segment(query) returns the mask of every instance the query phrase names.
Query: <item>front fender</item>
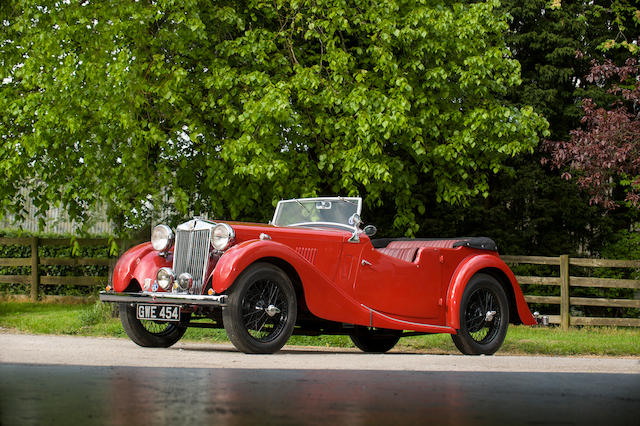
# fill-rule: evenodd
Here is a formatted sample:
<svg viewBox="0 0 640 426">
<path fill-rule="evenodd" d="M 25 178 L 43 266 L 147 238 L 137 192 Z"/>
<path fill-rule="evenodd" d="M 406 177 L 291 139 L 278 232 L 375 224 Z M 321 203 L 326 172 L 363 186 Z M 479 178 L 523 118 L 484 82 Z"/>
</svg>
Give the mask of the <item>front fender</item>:
<svg viewBox="0 0 640 426">
<path fill-rule="evenodd" d="M 242 271 L 259 259 L 266 257 L 291 258 L 294 252 L 288 247 L 282 244 L 266 240 L 250 240 L 234 246 L 222 255 L 219 259 L 211 275 L 212 287 L 215 293 L 221 293 L 227 290 L 233 283 Z"/>
<path fill-rule="evenodd" d="M 132 279 L 136 279 L 140 285 L 143 285 L 144 279 L 149 278 L 154 279 L 159 268 L 167 266 L 171 268 L 171 262 L 159 255 L 153 248 L 150 242 L 146 242 L 130 249 L 122 255 L 115 265 L 113 277 L 113 289 L 117 292 L 123 292 L 129 285 Z"/>
<path fill-rule="evenodd" d="M 261 259 L 270 258 L 277 258 L 291 265 L 302 281 L 305 300 L 308 308 L 314 315 L 324 319 L 354 323 L 369 323 L 371 313 L 359 303 L 337 286 L 320 270 L 290 247 L 280 243 L 268 240 L 250 240 L 233 247 L 221 256 L 212 275 L 212 288 L 218 294 L 224 292 L 230 288 L 241 273 L 252 264 Z"/>
<path fill-rule="evenodd" d="M 447 294 L 447 304 L 446 319 L 447 325 L 457 330 L 460 329 L 460 306 L 464 290 L 467 284 L 473 275 L 483 270 L 491 269 L 500 271 L 507 277 L 512 289 L 518 314 L 523 324 L 528 325 L 533 325 L 537 323 L 530 311 L 515 277 L 513 273 L 509 268 L 498 256 L 492 255 L 474 255 L 466 258 L 459 264 L 450 281 Z"/>
</svg>

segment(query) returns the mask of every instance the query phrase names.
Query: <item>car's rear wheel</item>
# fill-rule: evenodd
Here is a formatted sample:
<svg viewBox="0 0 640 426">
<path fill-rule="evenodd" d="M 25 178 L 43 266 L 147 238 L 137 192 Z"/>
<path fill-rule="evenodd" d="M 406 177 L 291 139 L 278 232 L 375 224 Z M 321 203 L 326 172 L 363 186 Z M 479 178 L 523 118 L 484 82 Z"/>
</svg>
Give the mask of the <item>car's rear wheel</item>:
<svg viewBox="0 0 640 426">
<path fill-rule="evenodd" d="M 350 337 L 355 346 L 364 352 L 371 353 L 383 353 L 389 351 L 396 345 L 400 338 L 399 334 L 395 331 L 367 328 L 369 327 L 358 327 L 350 333 Z"/>
<path fill-rule="evenodd" d="M 124 303 L 119 303 L 119 313 L 121 322 L 126 333 L 133 342 L 144 347 L 169 347 L 176 343 L 183 336 L 187 329 L 185 323 L 189 323 L 190 313 L 183 313 L 181 322 L 170 322 L 143 320 L 137 319 L 135 305 Z"/>
<path fill-rule="evenodd" d="M 509 307 L 506 294 L 501 284 L 491 275 L 479 273 L 473 276 L 464 291 L 460 307 L 460 328 L 457 335 L 452 335 L 453 342 L 462 353 L 468 355 L 490 355 L 496 352 L 502 344 L 506 335 L 509 321 Z"/>
<path fill-rule="evenodd" d="M 253 265 L 243 272 L 233 285 L 228 299 L 227 306 L 223 308 L 223 323 L 228 336 L 232 343 L 241 351 L 247 353 L 274 353 L 281 349 L 291 336 L 296 321 L 297 311 L 297 304 L 295 290 L 287 274 L 279 268 L 271 264 L 261 262 Z"/>
</svg>

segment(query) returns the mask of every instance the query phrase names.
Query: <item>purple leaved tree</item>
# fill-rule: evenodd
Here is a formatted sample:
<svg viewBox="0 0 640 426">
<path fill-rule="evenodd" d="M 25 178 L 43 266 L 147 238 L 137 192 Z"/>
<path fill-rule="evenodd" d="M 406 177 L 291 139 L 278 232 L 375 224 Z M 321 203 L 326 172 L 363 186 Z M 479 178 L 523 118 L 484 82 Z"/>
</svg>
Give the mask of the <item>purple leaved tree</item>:
<svg viewBox="0 0 640 426">
<path fill-rule="evenodd" d="M 567 169 L 563 176 L 568 179 L 575 177 L 579 186 L 588 192 L 591 198 L 591 202 L 612 209 L 625 202 L 637 208 L 640 207 L 640 74 L 637 58 L 629 58 L 621 67 L 610 61 L 599 63 L 594 62 L 589 74 L 586 78 L 588 82 L 604 87 L 609 86 L 608 92 L 616 97 L 615 101 L 606 108 L 598 105 L 591 99 L 584 99 L 582 103 L 584 114 L 581 128 L 571 130 L 569 141 L 545 141 L 543 147 L 550 155 L 542 161 L 551 163 L 553 167 Z M 622 189 L 622 197 L 617 189 Z"/>
</svg>

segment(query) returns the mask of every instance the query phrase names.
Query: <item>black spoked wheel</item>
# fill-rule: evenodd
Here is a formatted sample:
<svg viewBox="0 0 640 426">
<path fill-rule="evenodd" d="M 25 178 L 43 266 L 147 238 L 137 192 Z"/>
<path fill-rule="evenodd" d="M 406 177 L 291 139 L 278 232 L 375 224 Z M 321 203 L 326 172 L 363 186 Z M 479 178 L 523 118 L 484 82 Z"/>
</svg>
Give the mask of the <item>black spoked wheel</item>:
<svg viewBox="0 0 640 426">
<path fill-rule="evenodd" d="M 234 345 L 241 351 L 247 353 L 273 353 L 281 349 L 290 337 L 295 324 L 297 313 L 297 305 L 295 291 L 289 278 L 282 270 L 271 264 L 265 263 L 256 263 L 247 269 L 236 281 L 233 286 L 226 306 L 223 310 L 223 323 L 228 336 Z"/>
<path fill-rule="evenodd" d="M 509 311 L 507 298 L 504 289 L 494 277 L 486 274 L 476 274 L 469 282 L 463 294 L 460 310 L 460 329 L 457 335 L 452 335 L 453 342 L 461 352 L 468 355 L 493 354 L 500 348 L 506 335 L 509 319 Z"/>
<path fill-rule="evenodd" d="M 131 340 L 137 344 L 144 347 L 169 347 L 176 343 L 183 336 L 187 329 L 186 325 L 189 321 L 190 317 L 190 313 L 182 313 L 182 322 L 164 322 L 158 321 L 140 320 L 136 318 L 136 307 L 129 304 L 121 303 L 119 309 L 121 322 L 125 331 Z"/>
<path fill-rule="evenodd" d="M 384 353 L 392 349 L 396 345 L 400 338 L 399 332 L 391 330 L 374 329 L 366 327 L 357 327 L 350 333 L 350 337 L 355 346 L 364 352 L 371 353 Z"/>
</svg>

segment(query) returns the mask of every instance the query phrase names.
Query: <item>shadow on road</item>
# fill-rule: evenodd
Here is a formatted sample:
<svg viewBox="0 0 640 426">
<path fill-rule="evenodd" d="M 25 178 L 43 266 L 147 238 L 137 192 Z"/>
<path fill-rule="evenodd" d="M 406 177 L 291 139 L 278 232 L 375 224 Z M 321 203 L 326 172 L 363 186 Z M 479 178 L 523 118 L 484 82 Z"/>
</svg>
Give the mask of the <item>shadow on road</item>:
<svg viewBox="0 0 640 426">
<path fill-rule="evenodd" d="M 380 353 L 365 353 L 356 349 L 352 349 L 317 346 L 298 346 L 288 345 L 276 353 L 281 354 L 293 355 L 326 354 L 339 354 L 380 355 Z M 167 349 L 172 350 L 176 350 L 198 352 L 209 352 L 240 353 L 234 346 L 220 344 L 203 346 L 202 343 L 194 344 L 190 344 L 187 342 L 180 342 L 178 346 L 174 346 Z M 406 355 L 462 355 L 459 353 L 453 354 L 446 352 L 432 351 L 434 352 L 403 349 L 398 351 L 386 352 L 385 355 L 395 355 L 393 356 Z"/>
<path fill-rule="evenodd" d="M 237 369 L 102 367 L 12 364 L 0 364 L 0 425 L 75 424 L 91 425 L 96 424 L 275 424 L 450 424 L 454 425 L 537 424 L 635 424 L 640 416 L 640 376 L 633 374 L 539 373 L 406 371 Z"/>
</svg>

